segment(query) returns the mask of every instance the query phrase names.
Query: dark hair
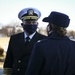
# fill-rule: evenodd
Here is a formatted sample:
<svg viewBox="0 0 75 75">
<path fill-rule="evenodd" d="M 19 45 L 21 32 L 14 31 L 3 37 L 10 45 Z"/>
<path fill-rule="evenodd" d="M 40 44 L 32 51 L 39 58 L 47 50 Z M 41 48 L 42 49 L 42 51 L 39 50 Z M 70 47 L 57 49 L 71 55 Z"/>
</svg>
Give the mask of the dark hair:
<svg viewBox="0 0 75 75">
<path fill-rule="evenodd" d="M 51 24 L 52 26 L 53 31 L 59 34 L 59 36 L 63 37 L 64 36 L 68 33 L 67 32 L 66 28 L 57 26 L 58 25 Z"/>
</svg>

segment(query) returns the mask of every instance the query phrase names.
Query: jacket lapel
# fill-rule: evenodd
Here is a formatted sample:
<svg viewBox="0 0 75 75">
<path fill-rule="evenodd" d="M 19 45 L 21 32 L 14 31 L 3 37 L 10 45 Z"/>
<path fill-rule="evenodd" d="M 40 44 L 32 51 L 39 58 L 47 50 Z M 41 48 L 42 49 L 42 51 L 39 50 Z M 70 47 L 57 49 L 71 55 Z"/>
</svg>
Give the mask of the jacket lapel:
<svg viewBox="0 0 75 75">
<path fill-rule="evenodd" d="M 36 42 L 40 39 L 39 38 L 40 35 L 36 32 L 32 39 L 31 40 L 27 47 L 25 46 L 21 46 L 24 48 L 20 48 L 24 50 L 23 51 L 19 58 L 21 58 L 26 55 L 30 55 L 32 50 L 35 43 Z"/>
<path fill-rule="evenodd" d="M 23 54 L 25 51 L 26 47 L 25 46 L 24 33 L 22 33 L 18 38 L 19 44 L 18 42 L 19 50 L 19 54 L 18 58 L 20 58 Z"/>
</svg>

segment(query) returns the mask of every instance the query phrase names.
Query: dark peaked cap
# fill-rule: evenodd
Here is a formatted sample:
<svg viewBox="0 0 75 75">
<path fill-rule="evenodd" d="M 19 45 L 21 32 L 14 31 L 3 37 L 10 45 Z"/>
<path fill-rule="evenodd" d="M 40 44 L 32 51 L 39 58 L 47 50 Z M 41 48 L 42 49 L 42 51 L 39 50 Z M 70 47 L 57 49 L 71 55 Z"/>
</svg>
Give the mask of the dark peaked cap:
<svg viewBox="0 0 75 75">
<path fill-rule="evenodd" d="M 64 27 L 65 28 L 69 26 L 69 24 L 70 20 L 68 15 L 58 12 L 54 11 L 53 12 L 52 11 L 48 17 L 43 18 L 43 22 L 49 22 L 54 24 L 60 27 Z"/>
</svg>

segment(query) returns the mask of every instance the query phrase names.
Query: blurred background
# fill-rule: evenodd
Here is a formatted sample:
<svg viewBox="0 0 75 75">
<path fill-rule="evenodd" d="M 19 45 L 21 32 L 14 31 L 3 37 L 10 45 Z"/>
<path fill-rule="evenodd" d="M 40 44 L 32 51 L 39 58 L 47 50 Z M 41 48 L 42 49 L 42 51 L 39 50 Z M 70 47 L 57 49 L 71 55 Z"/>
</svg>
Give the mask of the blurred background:
<svg viewBox="0 0 75 75">
<path fill-rule="evenodd" d="M 21 22 L 18 18 L 18 15 L 19 11 L 26 7 L 34 7 L 40 10 L 42 15 L 41 16 L 41 17 L 38 22 L 39 22 L 39 25 L 37 31 L 42 34 L 47 35 L 46 28 L 48 24 L 47 23 L 43 23 L 42 20 L 43 18 L 49 15 L 51 11 L 57 11 L 62 12 L 68 15 L 69 15 L 71 23 L 70 21 L 70 23 L 69 27 L 67 29 L 67 35 L 68 35 L 70 39 L 75 40 L 75 7 L 74 9 L 75 5 L 75 0 L 34 0 L 36 1 L 32 0 L 0 0 L 0 75 L 2 75 L 3 69 L 3 65 L 7 50 L 10 38 L 10 36 L 18 33 L 22 32 L 23 30 L 21 26 Z"/>
</svg>

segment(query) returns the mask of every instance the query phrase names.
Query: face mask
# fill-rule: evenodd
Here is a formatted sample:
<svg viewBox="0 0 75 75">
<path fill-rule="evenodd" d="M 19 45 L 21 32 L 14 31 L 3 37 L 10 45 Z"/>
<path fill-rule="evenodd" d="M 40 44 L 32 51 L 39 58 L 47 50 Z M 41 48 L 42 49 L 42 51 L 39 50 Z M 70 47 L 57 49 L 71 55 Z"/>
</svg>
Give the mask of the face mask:
<svg viewBox="0 0 75 75">
<path fill-rule="evenodd" d="M 30 24 L 27 25 L 26 23 L 24 26 L 23 24 L 23 29 L 30 34 L 33 34 L 36 30 L 38 25 L 37 25 L 32 24 L 34 25 Z"/>
</svg>

